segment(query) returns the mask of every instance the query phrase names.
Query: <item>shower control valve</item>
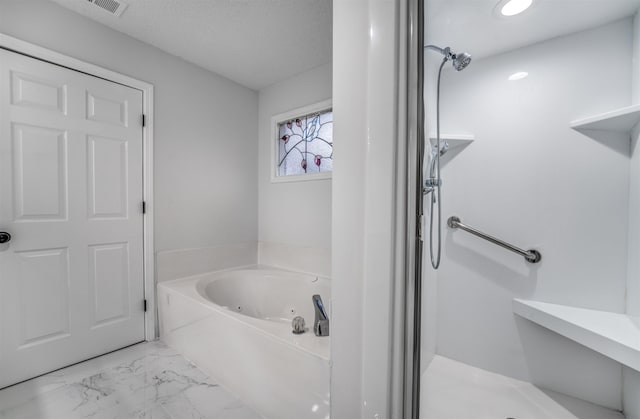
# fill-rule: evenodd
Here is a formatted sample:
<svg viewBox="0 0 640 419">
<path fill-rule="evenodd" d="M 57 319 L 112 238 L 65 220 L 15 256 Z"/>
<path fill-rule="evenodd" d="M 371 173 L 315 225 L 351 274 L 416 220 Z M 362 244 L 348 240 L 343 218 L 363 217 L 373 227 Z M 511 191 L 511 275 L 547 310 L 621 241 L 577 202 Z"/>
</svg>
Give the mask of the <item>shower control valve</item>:
<svg viewBox="0 0 640 419">
<path fill-rule="evenodd" d="M 431 188 L 442 185 L 442 180 L 440 179 L 433 178 L 429 178 L 425 180 L 425 187 L 429 188 L 430 187 Z"/>
<path fill-rule="evenodd" d="M 433 178 L 429 178 L 425 180 L 423 191 L 423 194 L 427 194 L 433 192 L 433 191 L 436 187 L 440 187 L 442 184 L 442 180 L 440 179 Z"/>
</svg>

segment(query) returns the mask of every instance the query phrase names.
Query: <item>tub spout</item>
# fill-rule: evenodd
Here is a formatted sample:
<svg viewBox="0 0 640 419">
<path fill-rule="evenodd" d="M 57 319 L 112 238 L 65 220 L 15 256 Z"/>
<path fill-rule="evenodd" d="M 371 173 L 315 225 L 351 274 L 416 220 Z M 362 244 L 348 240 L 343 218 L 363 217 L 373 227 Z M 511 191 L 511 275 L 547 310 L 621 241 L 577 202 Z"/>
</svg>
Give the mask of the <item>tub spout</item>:
<svg viewBox="0 0 640 419">
<path fill-rule="evenodd" d="M 314 332 L 316 336 L 329 336 L 329 320 L 320 295 L 313 295 L 312 299 L 315 312 L 314 328 Z"/>
</svg>

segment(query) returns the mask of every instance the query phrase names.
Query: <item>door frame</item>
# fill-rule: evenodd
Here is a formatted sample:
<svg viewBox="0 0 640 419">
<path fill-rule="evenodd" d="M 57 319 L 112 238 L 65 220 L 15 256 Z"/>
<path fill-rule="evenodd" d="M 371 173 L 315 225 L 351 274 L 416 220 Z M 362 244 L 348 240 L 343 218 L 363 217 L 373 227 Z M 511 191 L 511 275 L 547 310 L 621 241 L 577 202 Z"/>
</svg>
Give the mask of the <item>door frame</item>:
<svg viewBox="0 0 640 419">
<path fill-rule="evenodd" d="M 145 212 L 143 216 L 143 267 L 144 297 L 147 303 L 147 309 L 144 316 L 145 340 L 149 341 L 157 339 L 157 320 L 154 255 L 153 159 L 153 103 L 154 85 L 99 66 L 89 63 L 13 37 L 0 32 L 0 49 L 4 49 L 50 63 L 139 90 L 143 92 L 143 113 L 145 117 L 145 123 L 143 127 L 143 199 L 146 204 Z"/>
</svg>

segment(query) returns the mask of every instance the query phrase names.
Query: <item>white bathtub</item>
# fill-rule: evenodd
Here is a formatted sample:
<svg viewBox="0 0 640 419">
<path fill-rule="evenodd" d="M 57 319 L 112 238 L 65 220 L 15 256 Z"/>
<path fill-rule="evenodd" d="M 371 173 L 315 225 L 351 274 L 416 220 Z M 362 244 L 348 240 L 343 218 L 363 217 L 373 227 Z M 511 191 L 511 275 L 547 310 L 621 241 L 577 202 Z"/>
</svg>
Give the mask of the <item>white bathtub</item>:
<svg viewBox="0 0 640 419">
<path fill-rule="evenodd" d="M 266 267 L 256 267 L 216 272 L 160 283 L 158 288 L 160 336 L 163 341 L 183 354 L 246 403 L 268 419 L 280 419 L 329 418 L 329 337 L 316 337 L 313 332 L 314 309 L 311 295 L 320 294 L 326 307 L 330 311 L 330 281 L 324 278 Z M 309 330 L 301 335 L 293 335 L 290 321 L 296 316 L 303 316 Z"/>
</svg>

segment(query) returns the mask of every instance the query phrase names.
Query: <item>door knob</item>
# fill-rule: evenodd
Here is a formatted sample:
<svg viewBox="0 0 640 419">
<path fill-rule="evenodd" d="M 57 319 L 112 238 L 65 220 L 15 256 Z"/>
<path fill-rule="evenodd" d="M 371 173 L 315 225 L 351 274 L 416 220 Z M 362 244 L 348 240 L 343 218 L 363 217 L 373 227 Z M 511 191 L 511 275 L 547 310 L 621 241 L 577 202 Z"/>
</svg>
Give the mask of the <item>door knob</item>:
<svg viewBox="0 0 640 419">
<path fill-rule="evenodd" d="M 11 235 L 7 232 L 0 232 L 0 244 L 3 244 L 9 242 L 11 239 Z"/>
</svg>

